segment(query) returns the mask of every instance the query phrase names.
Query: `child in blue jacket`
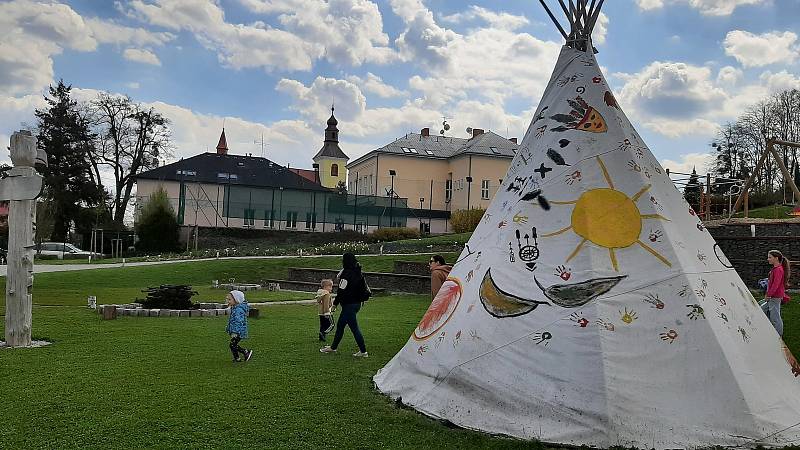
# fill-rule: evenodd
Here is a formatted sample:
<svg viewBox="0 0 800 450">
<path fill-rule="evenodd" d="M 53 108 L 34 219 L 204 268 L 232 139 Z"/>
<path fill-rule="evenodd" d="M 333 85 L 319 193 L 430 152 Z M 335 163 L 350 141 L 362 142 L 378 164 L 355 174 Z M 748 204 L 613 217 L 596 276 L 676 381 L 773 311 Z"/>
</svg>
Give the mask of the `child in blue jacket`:
<svg viewBox="0 0 800 450">
<path fill-rule="evenodd" d="M 241 362 L 243 356 L 245 361 L 249 361 L 253 354 L 253 350 L 248 350 L 243 348 L 238 344 L 241 340 L 247 338 L 248 334 L 248 328 L 247 319 L 249 312 L 249 306 L 245 298 L 244 293 L 238 290 L 232 290 L 226 297 L 227 303 L 230 308 L 230 315 L 226 331 L 231 337 L 229 346 L 232 353 L 234 362 Z"/>
</svg>

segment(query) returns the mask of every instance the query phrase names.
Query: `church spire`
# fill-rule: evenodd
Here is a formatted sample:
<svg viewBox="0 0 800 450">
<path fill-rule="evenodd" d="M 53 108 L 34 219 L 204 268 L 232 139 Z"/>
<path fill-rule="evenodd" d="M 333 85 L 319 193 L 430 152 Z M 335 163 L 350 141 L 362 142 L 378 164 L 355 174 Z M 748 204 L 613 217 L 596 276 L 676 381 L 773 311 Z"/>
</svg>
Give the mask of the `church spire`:
<svg viewBox="0 0 800 450">
<path fill-rule="evenodd" d="M 226 155 L 228 151 L 228 148 L 225 133 L 224 126 L 223 128 L 219 140 L 218 144 L 216 148 L 218 154 L 222 155 Z"/>
</svg>

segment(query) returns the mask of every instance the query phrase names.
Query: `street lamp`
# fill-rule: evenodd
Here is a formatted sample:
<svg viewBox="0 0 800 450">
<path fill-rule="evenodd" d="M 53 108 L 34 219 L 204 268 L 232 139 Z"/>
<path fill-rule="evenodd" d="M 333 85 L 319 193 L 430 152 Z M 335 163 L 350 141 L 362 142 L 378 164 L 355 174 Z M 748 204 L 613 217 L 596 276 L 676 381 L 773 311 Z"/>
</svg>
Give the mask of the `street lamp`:
<svg viewBox="0 0 800 450">
<path fill-rule="evenodd" d="M 389 170 L 389 174 L 391 178 L 390 199 L 390 227 L 393 227 L 393 214 L 394 194 L 394 190 L 393 186 L 394 182 L 394 178 L 396 175 L 396 171 L 394 170 Z"/>
<path fill-rule="evenodd" d="M 471 184 L 473 180 L 474 179 L 470 176 L 466 176 L 466 181 L 468 185 L 467 200 L 467 210 L 471 209 L 470 208 L 470 202 Z"/>
<path fill-rule="evenodd" d="M 419 199 L 420 205 L 420 210 L 419 214 L 421 214 L 421 213 L 425 199 L 424 197 L 420 197 Z M 423 225 L 422 218 L 418 215 L 420 226 L 420 231 L 422 232 Z"/>
</svg>

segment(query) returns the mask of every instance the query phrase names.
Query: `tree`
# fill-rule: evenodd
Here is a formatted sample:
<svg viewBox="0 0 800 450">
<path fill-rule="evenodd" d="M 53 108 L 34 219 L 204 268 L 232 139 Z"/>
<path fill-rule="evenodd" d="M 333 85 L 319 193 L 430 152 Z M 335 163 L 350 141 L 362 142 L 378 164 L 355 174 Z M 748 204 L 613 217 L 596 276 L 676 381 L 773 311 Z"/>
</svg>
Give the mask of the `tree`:
<svg viewBox="0 0 800 450">
<path fill-rule="evenodd" d="M 335 188 L 337 196 L 338 195 L 347 195 L 348 193 L 347 185 L 344 181 L 340 180 L 337 184 Z"/>
<path fill-rule="evenodd" d="M 128 97 L 113 96 L 102 92 L 91 104 L 94 129 L 98 137 L 92 161 L 94 171 L 98 179 L 102 169 L 107 168 L 114 178 L 114 183 L 109 206 L 114 222 L 121 225 L 130 202 L 133 185 L 138 174 L 158 166 L 158 158 L 167 158 L 171 156 L 169 120 L 153 109 L 134 102 Z"/>
<path fill-rule="evenodd" d="M 77 102 L 71 99 L 71 86 L 65 85 L 61 79 L 56 86 L 50 86 L 49 97 L 45 96 L 48 108 L 35 111 L 38 122 L 38 147 L 48 153 L 48 166 L 43 169 L 44 182 L 43 199 L 47 204 L 53 227 L 50 239 L 58 241 L 66 240 L 71 224 L 77 217 L 82 207 L 98 205 L 103 201 L 103 191 L 99 181 L 99 174 L 95 178 L 90 160 L 94 135 L 89 131 L 89 124 L 81 112 Z"/>
<path fill-rule="evenodd" d="M 174 209 L 170 203 L 166 192 L 162 187 L 151 194 L 147 202 L 143 207 L 136 225 L 136 230 L 139 240 L 136 248 L 141 251 L 149 251 L 164 252 L 177 251 L 179 247 L 179 226 Z"/>
<path fill-rule="evenodd" d="M 692 173 L 684 189 L 684 196 L 687 201 L 690 205 L 695 206 L 699 205 L 701 195 L 703 191 L 701 184 L 699 182 L 699 177 L 694 167 Z"/>
</svg>

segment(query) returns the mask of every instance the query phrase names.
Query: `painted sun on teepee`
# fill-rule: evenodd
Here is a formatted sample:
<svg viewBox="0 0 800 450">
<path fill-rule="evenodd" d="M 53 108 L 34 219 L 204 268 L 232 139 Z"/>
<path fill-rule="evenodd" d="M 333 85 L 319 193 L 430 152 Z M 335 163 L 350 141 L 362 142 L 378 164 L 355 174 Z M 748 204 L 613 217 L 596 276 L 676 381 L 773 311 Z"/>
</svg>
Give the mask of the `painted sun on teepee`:
<svg viewBox="0 0 800 450">
<path fill-rule="evenodd" d="M 501 187 L 438 295 L 402 350 L 373 378 L 379 390 L 422 413 L 471 429 L 561 444 L 655 448 L 691 448 L 717 445 L 734 447 L 777 446 L 800 443 L 800 380 L 792 375 L 797 363 L 758 306 L 754 298 L 623 113 L 596 62 L 590 35 L 604 1 L 560 2 L 569 19 L 568 32 L 558 25 L 566 41 L 536 114 Z M 559 22 L 542 1 L 553 22 Z"/>
</svg>

